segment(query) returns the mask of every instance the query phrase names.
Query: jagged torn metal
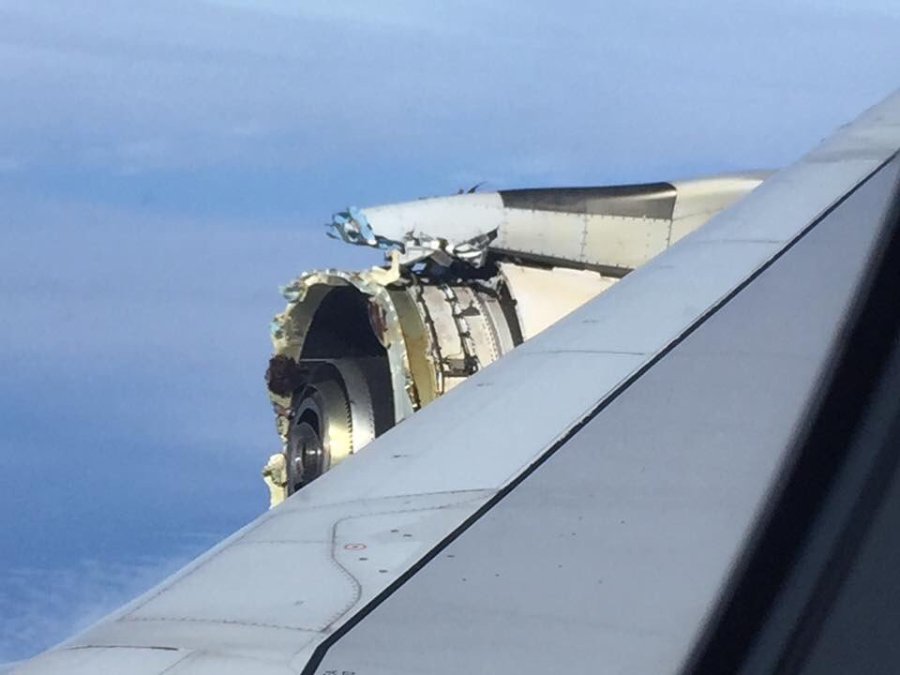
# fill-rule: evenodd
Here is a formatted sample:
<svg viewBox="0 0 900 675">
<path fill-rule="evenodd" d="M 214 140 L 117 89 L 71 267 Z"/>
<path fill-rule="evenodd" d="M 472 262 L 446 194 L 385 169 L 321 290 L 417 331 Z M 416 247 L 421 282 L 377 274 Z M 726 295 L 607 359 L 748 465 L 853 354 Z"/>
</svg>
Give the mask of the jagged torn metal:
<svg viewBox="0 0 900 675">
<path fill-rule="evenodd" d="M 330 229 L 326 232 L 329 237 L 342 240 L 347 243 L 358 245 L 363 245 L 387 250 L 398 247 L 401 251 L 405 248 L 403 242 L 390 239 L 377 234 L 369 223 L 365 214 L 360 208 L 350 206 L 346 211 L 338 212 L 332 216 L 332 222 L 326 226 Z"/>
<path fill-rule="evenodd" d="M 370 222 L 364 210 L 355 207 L 351 207 L 346 210 L 335 214 L 328 226 L 328 236 L 355 245 L 368 246 L 386 251 L 399 251 L 399 265 L 410 266 L 428 259 L 442 266 L 448 266 L 455 261 L 462 261 L 477 268 L 484 264 L 490 243 L 497 237 L 497 228 L 457 242 L 451 238 L 433 235 L 425 232 L 412 229 L 404 233 L 401 240 L 378 234 Z M 381 216 L 388 215 L 382 211 Z"/>
</svg>

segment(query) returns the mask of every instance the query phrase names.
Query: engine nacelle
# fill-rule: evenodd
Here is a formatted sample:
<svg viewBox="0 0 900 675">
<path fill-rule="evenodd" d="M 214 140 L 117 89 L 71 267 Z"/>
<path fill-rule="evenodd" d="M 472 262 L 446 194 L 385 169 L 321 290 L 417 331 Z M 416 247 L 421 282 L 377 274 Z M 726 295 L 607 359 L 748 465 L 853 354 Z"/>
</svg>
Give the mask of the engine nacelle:
<svg viewBox="0 0 900 675">
<path fill-rule="evenodd" d="M 671 183 L 592 188 L 521 190 L 468 194 L 339 213 L 333 218 L 331 235 L 353 244 L 385 249 L 391 265 L 357 272 L 327 270 L 304 273 L 283 290 L 289 305 L 272 322 L 273 356 L 266 376 L 283 450 L 272 457 L 264 472 L 274 505 L 361 448 L 377 436 L 605 290 L 758 185 L 763 176 L 754 174 Z"/>
</svg>

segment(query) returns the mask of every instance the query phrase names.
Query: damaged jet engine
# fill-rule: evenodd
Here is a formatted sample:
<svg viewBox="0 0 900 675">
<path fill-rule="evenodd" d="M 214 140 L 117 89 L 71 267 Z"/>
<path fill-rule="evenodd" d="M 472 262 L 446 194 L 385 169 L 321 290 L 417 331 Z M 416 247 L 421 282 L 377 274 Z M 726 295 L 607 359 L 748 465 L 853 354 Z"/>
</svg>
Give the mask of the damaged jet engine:
<svg viewBox="0 0 900 675">
<path fill-rule="evenodd" d="M 603 187 L 528 189 L 466 194 L 342 212 L 334 216 L 328 234 L 345 242 L 384 249 L 390 264 L 357 272 L 326 270 L 304 273 L 282 290 L 288 306 L 272 323 L 273 356 L 266 376 L 283 450 L 271 457 L 263 472 L 273 506 L 393 426 L 603 291 L 760 184 L 764 174 L 742 174 L 676 182 Z"/>
</svg>

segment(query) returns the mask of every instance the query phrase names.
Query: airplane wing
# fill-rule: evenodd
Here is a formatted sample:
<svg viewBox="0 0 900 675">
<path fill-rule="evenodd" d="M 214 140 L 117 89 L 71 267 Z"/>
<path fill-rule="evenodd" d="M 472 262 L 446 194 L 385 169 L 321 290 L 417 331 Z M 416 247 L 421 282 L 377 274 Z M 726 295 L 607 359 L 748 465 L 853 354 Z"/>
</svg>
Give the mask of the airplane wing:
<svg viewBox="0 0 900 675">
<path fill-rule="evenodd" d="M 143 596 L 71 640 L 21 666 L 15 673 L 133 673 L 137 675 L 222 673 L 379 675 L 388 673 L 533 672 L 678 673 L 691 666 L 717 673 L 715 646 L 731 644 L 726 619 L 756 616 L 760 609 L 740 576 L 752 567 L 761 527 L 795 463 L 794 440 L 810 429 L 804 414 L 825 392 L 833 352 L 884 241 L 900 175 L 900 92 L 869 111 L 793 165 L 775 174 L 743 200 L 593 300 L 373 441 L 366 451 L 341 463 Z"/>
</svg>

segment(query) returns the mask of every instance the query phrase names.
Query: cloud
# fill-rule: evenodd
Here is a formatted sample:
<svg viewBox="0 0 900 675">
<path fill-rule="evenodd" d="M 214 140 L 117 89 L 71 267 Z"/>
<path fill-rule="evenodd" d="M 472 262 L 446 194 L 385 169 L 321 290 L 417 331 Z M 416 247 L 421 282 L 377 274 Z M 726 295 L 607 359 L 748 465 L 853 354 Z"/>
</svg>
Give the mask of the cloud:
<svg viewBox="0 0 900 675">
<path fill-rule="evenodd" d="M 226 8 L 237 8 L 253 13 L 272 14 L 287 17 L 348 25 L 362 25 L 383 30 L 395 29 L 425 31 L 436 33 L 457 32 L 463 30 L 471 32 L 470 18 L 485 8 L 473 0 L 450 3 L 425 4 L 414 0 L 383 0 L 377 4 L 363 0 L 344 0 L 340 3 L 327 0 L 315 0 L 299 3 L 288 0 L 206 0 L 208 4 Z"/>
<path fill-rule="evenodd" d="M 893 39 L 900 27 L 898 13 L 817 7 L 807 3 L 683 3 L 676 13 L 652 2 L 612 6 L 567 1 L 548 9 L 538 3 L 413 3 L 172 2 L 130 4 L 93 0 L 62 11 L 58 4 L 39 1 L 0 11 L 0 75 L 17 104 L 8 108 L 0 145 L 55 171 L 141 172 L 163 168 L 189 174 L 231 167 L 238 173 L 259 169 L 340 175 L 353 187 L 371 183 L 382 189 L 395 170 L 384 170 L 387 160 L 426 176 L 415 191 L 447 191 L 450 175 L 472 171 L 491 179 L 583 181 L 617 172 L 633 175 L 671 169 L 691 147 L 691 162 L 707 170 L 784 164 L 849 116 L 895 87 L 900 51 Z M 351 170 L 363 163 L 377 168 L 358 178 Z M 537 172 L 518 169 L 552 164 L 552 170 Z"/>
<path fill-rule="evenodd" d="M 196 545 L 170 557 L 114 561 L 85 558 L 64 567 L 22 567 L 5 570 L 0 587 L 0 605 L 5 609 L 0 615 L 0 661 L 21 659 L 47 648 L 90 626 L 104 616 L 176 571 L 200 551 Z"/>
</svg>

